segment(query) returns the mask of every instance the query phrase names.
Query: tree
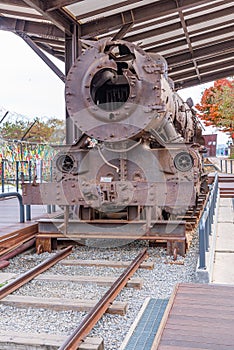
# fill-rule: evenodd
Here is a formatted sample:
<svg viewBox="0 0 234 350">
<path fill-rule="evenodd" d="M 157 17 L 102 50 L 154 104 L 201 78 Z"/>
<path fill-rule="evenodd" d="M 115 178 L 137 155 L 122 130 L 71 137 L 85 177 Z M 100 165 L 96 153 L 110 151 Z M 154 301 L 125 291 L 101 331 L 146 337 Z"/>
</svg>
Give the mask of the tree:
<svg viewBox="0 0 234 350">
<path fill-rule="evenodd" d="M 210 126 L 210 125 L 218 127 L 221 131 L 225 132 L 229 132 L 231 137 L 234 145 L 234 79 L 220 79 L 214 82 L 213 86 L 205 90 L 202 96 L 200 104 L 198 104 L 194 107 L 196 107 L 200 113 L 198 115 L 201 119 L 205 121 L 205 125 Z"/>
<path fill-rule="evenodd" d="M 7 121 L 1 125 L 0 129 L 1 137 L 7 140 L 22 140 L 30 142 L 47 143 L 62 143 L 64 139 L 65 133 L 65 125 L 64 121 L 56 118 L 51 118 L 44 121 L 39 120 L 39 118 L 36 118 L 32 121 L 25 120 Z"/>
</svg>

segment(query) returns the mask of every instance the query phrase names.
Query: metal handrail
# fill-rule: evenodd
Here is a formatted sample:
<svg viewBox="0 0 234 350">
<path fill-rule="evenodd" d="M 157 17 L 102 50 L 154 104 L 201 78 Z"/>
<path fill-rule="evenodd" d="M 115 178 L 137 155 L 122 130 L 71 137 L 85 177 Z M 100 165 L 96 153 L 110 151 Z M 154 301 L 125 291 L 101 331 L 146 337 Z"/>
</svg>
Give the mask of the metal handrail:
<svg viewBox="0 0 234 350">
<path fill-rule="evenodd" d="M 234 170 L 233 164 L 234 160 L 234 159 L 220 159 L 220 164 L 221 172 L 229 174 L 234 174 L 233 170 Z"/>
<path fill-rule="evenodd" d="M 19 202 L 20 210 L 20 223 L 24 223 L 25 221 L 24 207 L 22 197 L 22 195 L 17 192 L 10 192 L 6 193 L 0 193 L 0 198 L 15 197 L 17 197 Z"/>
<path fill-rule="evenodd" d="M 209 249 L 209 237 L 211 234 L 211 226 L 213 223 L 213 219 L 215 211 L 217 201 L 218 191 L 218 174 L 216 171 L 214 181 L 211 189 L 203 212 L 199 222 L 199 269 L 205 269 L 206 267 L 206 253 Z"/>
</svg>

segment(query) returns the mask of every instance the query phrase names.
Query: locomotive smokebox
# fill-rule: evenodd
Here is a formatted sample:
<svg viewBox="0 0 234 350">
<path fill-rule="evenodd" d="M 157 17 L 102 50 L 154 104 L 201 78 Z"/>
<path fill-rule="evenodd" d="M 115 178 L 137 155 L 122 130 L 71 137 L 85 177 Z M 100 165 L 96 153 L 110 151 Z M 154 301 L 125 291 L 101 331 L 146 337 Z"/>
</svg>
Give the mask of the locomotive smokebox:
<svg viewBox="0 0 234 350">
<path fill-rule="evenodd" d="M 84 133 L 100 141 L 116 142 L 136 137 L 143 131 L 156 130 L 161 127 L 166 113 L 168 113 L 168 117 L 174 114 L 174 104 L 172 100 L 172 96 L 166 76 L 167 67 L 165 62 L 162 58 L 149 55 L 140 48 L 131 43 L 120 40 L 114 41 L 104 39 L 97 42 L 89 42 L 89 48 L 78 58 L 68 74 L 66 85 L 66 101 L 67 109 L 76 126 Z M 169 137 L 176 138 L 177 134 L 174 133 Z"/>
</svg>

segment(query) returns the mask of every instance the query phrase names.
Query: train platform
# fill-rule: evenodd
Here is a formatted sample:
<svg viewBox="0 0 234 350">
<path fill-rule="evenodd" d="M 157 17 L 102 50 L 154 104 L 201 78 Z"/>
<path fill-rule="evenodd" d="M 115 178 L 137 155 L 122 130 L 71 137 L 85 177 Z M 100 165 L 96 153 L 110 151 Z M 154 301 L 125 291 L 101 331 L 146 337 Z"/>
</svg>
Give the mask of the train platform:
<svg viewBox="0 0 234 350">
<path fill-rule="evenodd" d="M 211 282 L 216 283 L 226 284 L 230 284 L 234 285 L 234 268 L 233 270 L 234 262 L 234 198 L 220 198 L 219 203 L 217 223 L 217 229 L 215 246 L 214 253 L 213 272 Z"/>
<path fill-rule="evenodd" d="M 126 338 L 120 350 L 193 350 L 197 349 L 202 350 L 208 349 L 213 350 L 219 350 L 232 349 L 234 342 L 234 333 L 233 335 L 234 323 L 233 314 L 234 308 L 234 198 L 218 198 L 213 227 L 213 232 L 210 238 L 210 247 L 207 253 L 207 261 L 209 265 L 205 271 L 207 278 L 200 283 L 188 284 L 178 284 L 175 288 L 170 300 L 159 300 L 151 298 L 142 308 L 136 321 Z"/>
<path fill-rule="evenodd" d="M 25 221 L 24 223 L 20 223 L 20 209 L 19 205 L 18 200 L 17 198 L 6 198 L 0 200 L 0 237 L 7 235 L 16 231 L 27 227 L 33 225 L 38 218 L 46 215 L 46 206 L 32 206 L 31 209 L 31 221 Z"/>
<path fill-rule="evenodd" d="M 121 350 L 207 350 L 228 350 L 233 349 L 234 339 L 234 320 L 233 316 L 234 308 L 234 285 L 208 284 L 197 284 L 193 283 L 189 284 L 179 283 L 175 287 L 170 299 L 160 299 L 148 298 L 143 305 L 136 320 L 132 326 L 120 349 Z"/>
<path fill-rule="evenodd" d="M 4 226 L 7 226 L 13 224 L 19 223 L 20 219 L 20 209 L 18 199 L 14 197 L 10 197 L 8 198 L 0 199 L 0 228 Z M 41 216 L 42 216 L 46 215 L 47 211 L 47 206 L 37 205 L 33 205 L 35 206 L 31 206 L 31 216 L 32 220 L 33 220 Z"/>
<path fill-rule="evenodd" d="M 192 350 L 196 349 L 203 350 L 207 349 L 214 350 L 228 350 L 233 349 L 234 339 L 234 320 L 233 316 L 234 312 L 234 286 L 228 285 L 206 284 L 178 284 L 175 289 L 170 299 L 150 350 Z"/>
<path fill-rule="evenodd" d="M 234 273 L 233 269 L 234 263 L 234 199 L 232 198 L 219 197 L 217 203 L 211 235 L 209 235 L 209 248 L 206 254 L 205 260 L 206 260 L 206 269 L 200 269 L 198 260 L 197 271 L 197 283 L 217 283 L 234 285 Z"/>
</svg>

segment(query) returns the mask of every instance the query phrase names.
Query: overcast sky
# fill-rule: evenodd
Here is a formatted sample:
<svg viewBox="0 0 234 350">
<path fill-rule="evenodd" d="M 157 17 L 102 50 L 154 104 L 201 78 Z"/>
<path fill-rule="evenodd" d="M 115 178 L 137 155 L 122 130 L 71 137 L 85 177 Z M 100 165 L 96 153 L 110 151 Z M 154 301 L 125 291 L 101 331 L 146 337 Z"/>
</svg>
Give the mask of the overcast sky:
<svg viewBox="0 0 234 350">
<path fill-rule="evenodd" d="M 47 116 L 52 117 L 64 118 L 65 114 L 64 91 L 64 83 L 55 74 L 20 37 L 12 33 L 4 31 L 0 31 L 0 82 L 0 106 L 7 110 L 21 114 L 30 118 Z M 51 56 L 50 58 L 57 64 L 62 71 L 64 71 L 64 64 Z"/>
<path fill-rule="evenodd" d="M 8 110 L 27 117 L 29 119 L 47 117 L 65 118 L 64 83 L 55 74 L 20 37 L 10 32 L 0 30 L 0 96 L 0 120 L 4 111 Z M 200 102 L 202 94 L 206 87 L 212 86 L 212 83 L 202 85 L 178 91 L 180 95 L 184 100 L 191 96 L 195 104 Z M 64 72 L 64 64 L 56 58 L 49 56 L 52 61 L 58 66 L 60 70 Z"/>
</svg>

